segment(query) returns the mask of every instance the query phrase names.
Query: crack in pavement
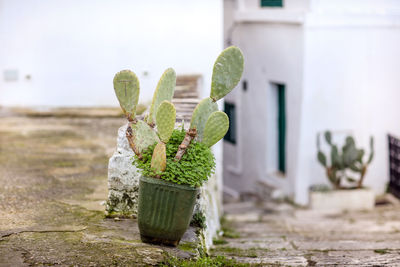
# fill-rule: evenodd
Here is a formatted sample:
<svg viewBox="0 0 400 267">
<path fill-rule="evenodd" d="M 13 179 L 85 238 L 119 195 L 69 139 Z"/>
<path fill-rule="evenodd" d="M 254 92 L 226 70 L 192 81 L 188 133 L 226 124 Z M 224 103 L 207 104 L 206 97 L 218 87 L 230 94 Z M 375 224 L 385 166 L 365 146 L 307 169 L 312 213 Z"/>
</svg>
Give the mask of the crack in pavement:
<svg viewBox="0 0 400 267">
<path fill-rule="evenodd" d="M 82 227 L 84 228 L 76 229 L 43 229 L 27 228 L 18 230 L 2 231 L 0 233 L 0 241 L 3 240 L 4 237 L 8 237 L 12 235 L 23 233 L 46 233 L 69 232 L 73 233 L 74 232 L 79 232 L 83 231 L 87 229 L 87 227 Z"/>
</svg>

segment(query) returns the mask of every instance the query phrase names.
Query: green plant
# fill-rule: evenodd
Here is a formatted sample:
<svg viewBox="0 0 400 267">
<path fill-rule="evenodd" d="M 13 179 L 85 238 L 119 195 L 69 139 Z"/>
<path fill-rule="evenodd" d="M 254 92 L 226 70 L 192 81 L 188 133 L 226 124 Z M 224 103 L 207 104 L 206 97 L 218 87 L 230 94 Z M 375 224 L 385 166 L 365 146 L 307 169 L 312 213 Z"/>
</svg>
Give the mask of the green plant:
<svg viewBox="0 0 400 267">
<path fill-rule="evenodd" d="M 224 256 L 217 256 L 215 257 L 201 257 L 197 259 L 179 259 L 175 257 L 170 257 L 160 266 L 187 267 L 210 267 L 208 266 L 217 267 L 234 267 L 257 266 L 262 266 L 258 264 L 256 264 L 242 263 L 238 262 L 233 259 L 229 259 Z"/>
<path fill-rule="evenodd" d="M 200 186 L 213 173 L 215 165 L 214 160 L 210 147 L 219 141 L 226 133 L 229 127 L 229 120 L 227 115 L 218 109 L 216 101 L 222 98 L 232 90 L 240 80 L 243 70 L 243 55 L 238 47 L 229 47 L 219 55 L 214 65 L 212 79 L 210 97 L 202 100 L 194 110 L 189 130 L 185 132 L 174 130 L 176 115 L 175 107 L 171 102 L 176 82 L 176 74 L 172 68 L 167 69 L 162 75 L 155 91 L 149 113 L 142 122 L 135 118 L 136 110 L 140 91 L 138 78 L 132 71 L 126 70 L 117 73 L 114 78 L 114 89 L 122 109 L 129 122 L 126 133 L 129 144 L 135 154 L 136 160 L 135 164 L 141 169 L 143 175 L 160 178 L 180 184 L 187 184 L 193 186 Z"/>
<path fill-rule="evenodd" d="M 331 131 L 326 131 L 324 134 L 325 141 L 331 149 L 330 154 L 330 162 L 328 162 L 327 157 L 321 150 L 320 145 L 320 135 L 317 136 L 317 147 L 318 151 L 317 156 L 319 162 L 323 165 L 326 170 L 327 177 L 336 190 L 345 188 L 342 183 L 345 180 L 352 185 L 350 188 L 362 188 L 362 186 L 367 169 L 370 163 L 372 162 L 374 154 L 374 140 L 372 136 L 370 138 L 370 153 L 365 162 L 364 158 L 365 153 L 364 149 L 357 149 L 354 138 L 350 136 L 346 136 L 345 143 L 340 150 L 337 145 L 333 143 Z M 355 172 L 359 175 L 358 179 L 352 176 Z"/>
<path fill-rule="evenodd" d="M 134 163 L 141 171 L 142 175 L 152 177 L 159 177 L 165 180 L 178 184 L 185 184 L 194 187 L 201 186 L 203 182 L 207 180 L 214 171 L 215 167 L 215 162 L 214 157 L 210 149 L 203 144 L 195 141 L 191 145 L 186 152 L 186 153 L 180 161 L 175 161 L 175 154 L 178 148 L 185 136 L 185 131 L 183 130 L 174 129 L 170 139 L 166 146 L 166 167 L 164 171 L 162 171 L 152 168 L 151 164 L 155 148 L 158 144 L 154 144 L 145 151 L 143 152 L 141 161 L 136 154 Z"/>
<path fill-rule="evenodd" d="M 224 240 L 226 239 L 221 239 L 215 238 L 213 240 L 213 245 L 223 245 L 228 244 L 228 241 Z"/>
<path fill-rule="evenodd" d="M 206 218 L 204 214 L 201 212 L 199 211 L 194 214 L 190 223 L 191 227 L 192 226 L 198 227 L 202 229 L 206 229 L 207 227 L 206 222 Z"/>
</svg>

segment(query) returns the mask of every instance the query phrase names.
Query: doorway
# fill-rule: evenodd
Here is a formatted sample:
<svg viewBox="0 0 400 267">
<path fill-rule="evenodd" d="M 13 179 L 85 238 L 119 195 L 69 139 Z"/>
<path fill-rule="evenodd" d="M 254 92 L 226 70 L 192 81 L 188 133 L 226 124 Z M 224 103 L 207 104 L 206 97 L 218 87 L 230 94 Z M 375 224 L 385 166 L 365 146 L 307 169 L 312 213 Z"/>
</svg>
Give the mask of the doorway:
<svg viewBox="0 0 400 267">
<path fill-rule="evenodd" d="M 279 176 L 285 175 L 286 171 L 286 99 L 286 86 L 282 83 L 270 83 L 270 86 L 268 94 L 268 101 L 267 141 L 267 174 L 279 174 Z"/>
</svg>

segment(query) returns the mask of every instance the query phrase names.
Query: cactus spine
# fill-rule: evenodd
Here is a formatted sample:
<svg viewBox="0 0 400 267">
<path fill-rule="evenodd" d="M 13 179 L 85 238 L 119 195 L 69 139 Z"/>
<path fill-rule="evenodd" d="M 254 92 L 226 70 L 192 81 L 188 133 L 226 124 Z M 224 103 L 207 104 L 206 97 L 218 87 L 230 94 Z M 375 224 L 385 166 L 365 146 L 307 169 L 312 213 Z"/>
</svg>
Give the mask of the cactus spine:
<svg viewBox="0 0 400 267">
<path fill-rule="evenodd" d="M 327 177 L 333 186 L 337 189 L 346 188 L 342 185 L 344 180 L 353 185 L 354 188 L 362 188 L 362 186 L 367 169 L 370 163 L 372 162 L 374 154 L 374 140 L 372 136 L 370 138 L 370 153 L 366 161 L 364 161 L 364 157 L 365 153 L 364 149 L 357 149 L 355 141 L 353 137 L 349 136 L 346 137 L 344 146 L 339 150 L 338 146 L 332 142 L 332 135 L 330 131 L 326 131 L 324 134 L 324 139 L 331 149 L 330 156 L 330 162 L 328 162 L 327 157 L 321 150 L 320 145 L 320 135 L 317 136 L 317 158 L 320 163 L 326 170 Z M 351 172 L 358 173 L 359 177 L 358 179 L 350 176 Z"/>
</svg>

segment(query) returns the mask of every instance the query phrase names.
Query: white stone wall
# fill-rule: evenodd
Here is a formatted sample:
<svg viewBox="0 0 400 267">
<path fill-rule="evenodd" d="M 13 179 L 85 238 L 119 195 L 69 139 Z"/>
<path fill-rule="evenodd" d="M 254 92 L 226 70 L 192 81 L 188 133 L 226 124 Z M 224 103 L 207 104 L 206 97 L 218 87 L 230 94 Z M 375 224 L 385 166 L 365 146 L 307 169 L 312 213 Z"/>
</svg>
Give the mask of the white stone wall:
<svg viewBox="0 0 400 267">
<path fill-rule="evenodd" d="M 194 1 L 180 0 L 154 0 L 150 1 L 136 0 L 73 0 L 65 1 L 43 0 L 0 0 L 0 105 L 9 106 L 119 106 L 113 91 L 112 84 L 114 74 L 123 69 L 132 69 L 140 80 L 141 89 L 140 98 L 141 103 L 150 102 L 155 87 L 164 70 L 172 66 L 178 74 L 200 74 L 207 81 L 200 90 L 208 93 L 212 72 L 212 66 L 222 47 L 222 8 L 221 1 L 211 0 Z M 12 70 L 18 73 L 18 78 L 12 81 L 7 80 L 3 72 Z"/>
<path fill-rule="evenodd" d="M 106 207 L 107 213 L 114 216 L 129 216 L 136 217 L 137 213 L 138 190 L 139 186 L 139 179 L 140 175 L 136 167 L 132 163 L 134 154 L 130 147 L 125 134 L 128 124 L 127 124 L 119 128 L 118 132 L 117 149 L 109 161 L 108 172 L 108 182 L 109 194 Z"/>
<path fill-rule="evenodd" d="M 220 216 L 221 212 L 220 208 L 222 201 L 220 198 L 221 194 L 221 189 L 218 185 L 218 179 L 217 175 L 213 175 L 208 181 L 208 182 L 201 187 L 200 192 L 200 196 L 197 200 L 195 207 L 194 213 L 201 212 L 205 216 L 206 220 L 206 227 L 203 231 L 204 238 L 206 249 L 210 248 L 213 243 L 213 239 L 220 228 Z"/>
</svg>

